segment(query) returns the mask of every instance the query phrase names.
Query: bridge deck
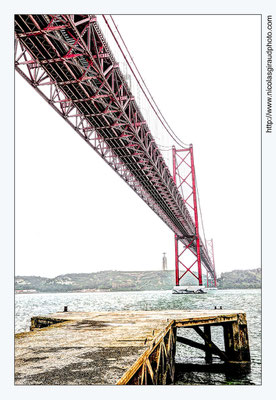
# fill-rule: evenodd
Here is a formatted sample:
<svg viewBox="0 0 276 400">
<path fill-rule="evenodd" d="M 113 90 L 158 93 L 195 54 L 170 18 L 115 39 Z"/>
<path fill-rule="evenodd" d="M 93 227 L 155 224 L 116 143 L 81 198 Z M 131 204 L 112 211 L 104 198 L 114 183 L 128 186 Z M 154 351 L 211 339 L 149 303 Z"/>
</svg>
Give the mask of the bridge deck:
<svg viewBox="0 0 276 400">
<path fill-rule="evenodd" d="M 94 15 L 71 15 L 24 14 L 15 16 L 16 51 L 15 62 L 15 69 L 80 136 L 84 141 L 98 153 L 101 157 L 169 227 L 180 238 L 178 239 L 197 255 L 199 248 L 193 238 L 196 231 L 196 224 L 189 211 L 189 203 L 183 197 L 182 188 L 174 180 L 150 129 L 130 89 L 125 76 L 119 67 Z M 200 254 L 201 260 L 210 275 L 214 277 L 214 270 L 205 243 L 197 234 L 200 243 Z M 190 188 L 190 183 L 185 180 Z"/>
<path fill-rule="evenodd" d="M 199 325 L 212 325 L 235 321 L 244 316 L 243 311 L 222 310 L 194 311 L 169 310 L 165 311 L 131 311 L 109 312 L 61 312 L 32 318 L 32 331 L 15 335 L 15 384 L 49 384 L 64 385 L 73 384 L 112 385 L 118 383 L 128 383 L 135 372 L 139 369 L 156 346 L 162 342 L 172 327 L 189 327 Z M 168 341 L 166 341 L 168 350 Z"/>
</svg>

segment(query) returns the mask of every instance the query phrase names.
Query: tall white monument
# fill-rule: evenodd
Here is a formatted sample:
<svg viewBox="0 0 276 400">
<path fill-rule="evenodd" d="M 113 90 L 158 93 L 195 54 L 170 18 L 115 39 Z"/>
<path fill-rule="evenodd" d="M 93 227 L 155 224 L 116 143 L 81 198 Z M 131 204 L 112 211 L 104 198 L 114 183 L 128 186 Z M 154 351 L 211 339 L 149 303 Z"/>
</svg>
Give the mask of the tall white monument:
<svg viewBox="0 0 276 400">
<path fill-rule="evenodd" d="M 166 253 L 163 253 L 162 267 L 163 271 L 167 270 L 167 260 Z"/>
</svg>

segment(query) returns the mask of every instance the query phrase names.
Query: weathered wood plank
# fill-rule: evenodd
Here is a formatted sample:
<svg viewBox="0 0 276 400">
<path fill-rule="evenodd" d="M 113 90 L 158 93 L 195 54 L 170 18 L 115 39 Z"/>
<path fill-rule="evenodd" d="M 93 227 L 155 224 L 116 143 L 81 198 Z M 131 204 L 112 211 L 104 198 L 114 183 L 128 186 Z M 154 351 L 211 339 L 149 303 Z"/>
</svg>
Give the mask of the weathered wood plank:
<svg viewBox="0 0 276 400">
<path fill-rule="evenodd" d="M 229 361 L 229 360 L 225 353 L 218 348 L 209 338 L 199 327 L 195 326 L 193 329 L 201 336 L 212 350 L 216 351 L 216 354 L 218 354 L 220 358 L 224 361 Z"/>
<path fill-rule="evenodd" d="M 250 358 L 249 341 L 245 314 L 238 314 L 237 322 L 231 324 L 227 323 L 228 324 L 223 324 L 224 334 L 225 348 L 225 352 L 231 362 L 250 362 Z"/>
<path fill-rule="evenodd" d="M 206 338 L 207 336 L 208 340 L 208 342 L 205 338 L 205 343 L 206 347 L 205 356 L 206 363 L 211 363 L 212 361 L 212 347 L 210 343 L 211 343 L 211 325 L 204 325 L 204 333 Z"/>
<path fill-rule="evenodd" d="M 177 341 L 181 343 L 192 347 L 197 348 L 204 351 L 204 352 L 209 351 L 211 352 L 209 353 L 216 355 L 220 355 L 221 351 L 218 352 L 216 348 L 211 345 L 208 345 L 196 342 L 187 338 L 181 337 L 182 336 L 177 336 Z"/>
<path fill-rule="evenodd" d="M 205 351 L 207 350 L 207 346 L 201 343 L 196 342 L 190 339 L 182 337 L 183 336 L 177 336 L 177 342 L 196 348 L 200 349 L 201 350 Z"/>
</svg>

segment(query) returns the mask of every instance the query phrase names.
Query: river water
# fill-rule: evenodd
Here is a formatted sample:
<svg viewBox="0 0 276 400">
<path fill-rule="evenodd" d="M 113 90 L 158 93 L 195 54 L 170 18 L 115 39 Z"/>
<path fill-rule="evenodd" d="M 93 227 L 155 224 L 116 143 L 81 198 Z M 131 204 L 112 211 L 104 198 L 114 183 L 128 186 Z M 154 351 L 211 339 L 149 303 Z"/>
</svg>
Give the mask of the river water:
<svg viewBox="0 0 276 400">
<path fill-rule="evenodd" d="M 251 370 L 216 371 L 211 373 L 204 371 L 185 372 L 180 364 L 186 363 L 205 364 L 204 353 L 200 350 L 189 347 L 182 344 L 177 344 L 176 353 L 176 363 L 178 364 L 175 384 L 180 385 L 257 385 L 261 384 L 261 289 L 250 289 L 246 290 L 220 290 L 212 291 L 202 295 L 174 295 L 169 291 L 118 292 L 80 293 L 15 294 L 15 333 L 29 331 L 31 316 L 42 315 L 63 310 L 64 305 L 68 306 L 68 311 L 109 311 L 132 310 L 203 309 L 212 309 L 216 306 L 225 309 L 245 310 L 247 317 L 251 358 Z M 212 339 L 223 351 L 223 338 L 222 327 L 212 327 Z M 196 341 L 202 341 L 192 329 L 181 329 L 179 334 Z M 214 365 L 219 364 L 219 360 L 215 356 L 213 360 Z"/>
</svg>

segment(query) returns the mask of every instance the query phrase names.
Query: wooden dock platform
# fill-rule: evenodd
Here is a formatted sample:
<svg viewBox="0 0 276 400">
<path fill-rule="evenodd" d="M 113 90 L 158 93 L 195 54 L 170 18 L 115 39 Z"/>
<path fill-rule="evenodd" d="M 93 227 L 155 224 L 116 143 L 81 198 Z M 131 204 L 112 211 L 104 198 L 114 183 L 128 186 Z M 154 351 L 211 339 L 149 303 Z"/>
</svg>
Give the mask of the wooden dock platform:
<svg viewBox="0 0 276 400">
<path fill-rule="evenodd" d="M 176 344 L 176 340 L 191 346 L 199 348 L 205 351 L 206 360 L 211 360 L 212 354 L 216 354 L 226 363 L 238 362 L 243 363 L 250 361 L 246 316 L 243 311 L 223 310 L 167 310 L 163 311 L 131 311 L 109 312 L 60 312 L 43 316 L 33 317 L 31 321 L 31 331 L 15 335 L 15 385 L 80 385 L 169 384 L 174 382 L 175 365 L 174 360 Z M 211 340 L 211 328 L 215 325 L 221 325 L 224 329 L 225 350 L 221 351 Z M 204 344 L 176 336 L 178 329 L 190 327 L 194 329 L 204 340 Z"/>
</svg>

